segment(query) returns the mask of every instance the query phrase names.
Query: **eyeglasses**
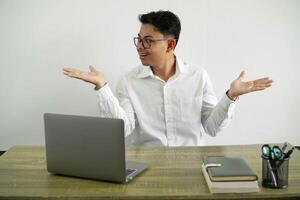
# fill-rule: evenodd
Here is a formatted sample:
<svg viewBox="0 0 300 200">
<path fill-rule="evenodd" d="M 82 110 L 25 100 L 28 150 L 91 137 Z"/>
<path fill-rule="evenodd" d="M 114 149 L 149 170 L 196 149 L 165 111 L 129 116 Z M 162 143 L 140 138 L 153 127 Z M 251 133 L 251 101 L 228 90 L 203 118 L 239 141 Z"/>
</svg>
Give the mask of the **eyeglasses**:
<svg viewBox="0 0 300 200">
<path fill-rule="evenodd" d="M 158 39 L 154 40 L 146 37 L 146 38 L 135 37 L 133 38 L 135 46 L 137 47 L 140 44 L 138 43 L 142 43 L 142 46 L 146 49 L 152 48 L 151 47 L 152 42 L 160 41 L 164 41 L 169 39 Z"/>
</svg>

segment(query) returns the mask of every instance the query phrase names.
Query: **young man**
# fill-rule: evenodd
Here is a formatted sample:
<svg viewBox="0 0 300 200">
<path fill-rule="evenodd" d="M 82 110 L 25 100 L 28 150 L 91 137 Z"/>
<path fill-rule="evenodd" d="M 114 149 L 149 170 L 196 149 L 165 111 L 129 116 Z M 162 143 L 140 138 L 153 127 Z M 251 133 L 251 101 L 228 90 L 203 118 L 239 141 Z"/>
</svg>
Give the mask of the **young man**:
<svg viewBox="0 0 300 200">
<path fill-rule="evenodd" d="M 141 27 L 137 37 L 134 38 L 134 42 L 141 61 L 143 65 L 136 68 L 125 75 L 120 81 L 116 91 L 117 99 L 113 94 L 103 75 L 92 66 L 90 66 L 90 72 L 86 72 L 71 68 L 64 68 L 64 74 L 70 77 L 76 78 L 94 84 L 99 98 L 100 115 L 103 117 L 118 118 L 123 119 L 125 123 L 125 133 L 127 144 L 142 146 L 184 146 L 199 145 L 203 134 L 206 133 L 213 137 L 228 124 L 231 119 L 234 107 L 238 96 L 251 92 L 261 90 L 271 86 L 272 81 L 268 78 L 263 78 L 247 82 L 243 82 L 245 71 L 241 72 L 237 79 L 232 82 L 229 89 L 224 95 L 222 99 L 218 102 L 213 90 L 208 74 L 204 69 L 184 62 L 174 55 L 174 50 L 178 42 L 181 28 L 180 21 L 176 15 L 169 11 L 158 11 L 138 16 L 142 26 Z"/>
</svg>

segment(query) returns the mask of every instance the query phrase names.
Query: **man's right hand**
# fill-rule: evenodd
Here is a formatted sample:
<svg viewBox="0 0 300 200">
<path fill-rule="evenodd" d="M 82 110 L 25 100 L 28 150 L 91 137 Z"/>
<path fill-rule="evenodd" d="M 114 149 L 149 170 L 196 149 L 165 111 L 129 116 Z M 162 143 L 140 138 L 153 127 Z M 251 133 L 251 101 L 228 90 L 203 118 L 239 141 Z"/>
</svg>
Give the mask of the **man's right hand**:
<svg viewBox="0 0 300 200">
<path fill-rule="evenodd" d="M 78 69 L 72 68 L 63 68 L 63 73 L 68 76 L 74 78 L 75 78 L 91 83 L 95 85 L 95 90 L 98 90 L 103 87 L 106 83 L 106 82 L 102 73 L 101 72 L 96 70 L 95 67 L 91 66 L 89 66 L 90 72 L 85 72 Z"/>
</svg>

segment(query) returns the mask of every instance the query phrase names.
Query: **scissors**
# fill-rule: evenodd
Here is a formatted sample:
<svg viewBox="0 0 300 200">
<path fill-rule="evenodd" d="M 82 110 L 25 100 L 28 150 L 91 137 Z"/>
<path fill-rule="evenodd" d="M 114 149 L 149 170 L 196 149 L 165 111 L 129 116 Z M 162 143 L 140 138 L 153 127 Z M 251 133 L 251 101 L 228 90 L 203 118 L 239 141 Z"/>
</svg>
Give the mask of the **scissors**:
<svg viewBox="0 0 300 200">
<path fill-rule="evenodd" d="M 276 145 L 274 146 L 268 145 L 270 144 L 266 144 L 261 147 L 262 155 L 264 157 L 267 159 L 272 160 L 280 160 L 282 158 L 283 154 L 283 152 L 280 147 Z"/>
</svg>

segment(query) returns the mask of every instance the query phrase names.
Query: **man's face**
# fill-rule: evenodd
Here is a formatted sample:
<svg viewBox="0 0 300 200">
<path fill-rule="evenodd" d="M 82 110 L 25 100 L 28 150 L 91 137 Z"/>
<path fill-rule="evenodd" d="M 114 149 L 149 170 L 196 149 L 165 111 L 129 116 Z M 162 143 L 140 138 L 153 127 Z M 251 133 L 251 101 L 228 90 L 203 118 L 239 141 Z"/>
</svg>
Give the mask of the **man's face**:
<svg viewBox="0 0 300 200">
<path fill-rule="evenodd" d="M 156 66 L 161 64 L 161 62 L 164 62 L 167 53 L 168 43 L 166 39 L 163 34 L 158 31 L 153 25 L 149 24 L 142 24 L 139 32 L 138 37 L 143 40 L 144 44 L 144 47 L 142 43 L 143 42 L 139 42 L 136 47 L 141 61 L 143 65 Z M 147 48 L 146 40 L 151 43 L 151 44 L 150 48 Z M 156 41 L 156 40 L 160 40 L 161 41 Z"/>
</svg>

